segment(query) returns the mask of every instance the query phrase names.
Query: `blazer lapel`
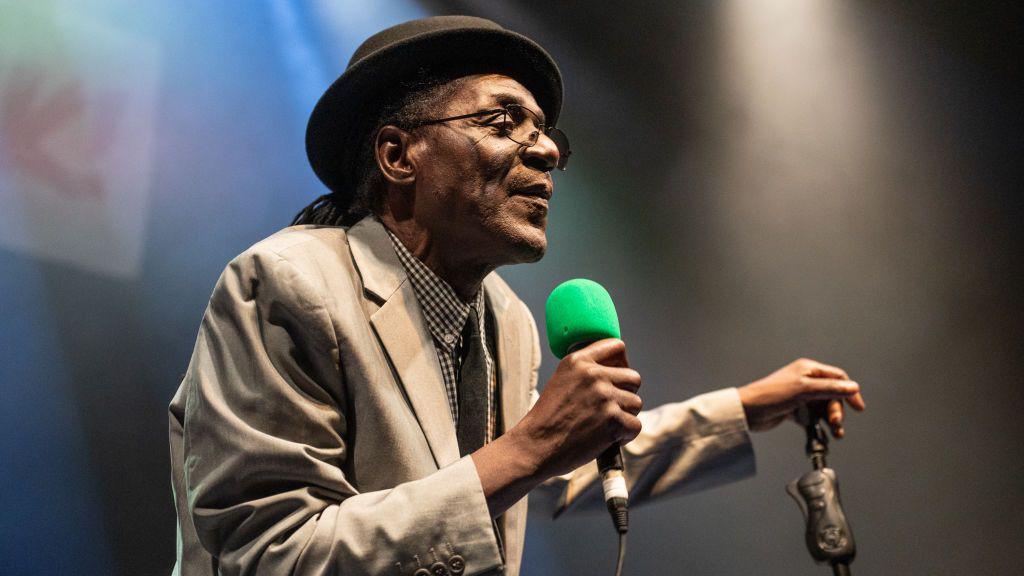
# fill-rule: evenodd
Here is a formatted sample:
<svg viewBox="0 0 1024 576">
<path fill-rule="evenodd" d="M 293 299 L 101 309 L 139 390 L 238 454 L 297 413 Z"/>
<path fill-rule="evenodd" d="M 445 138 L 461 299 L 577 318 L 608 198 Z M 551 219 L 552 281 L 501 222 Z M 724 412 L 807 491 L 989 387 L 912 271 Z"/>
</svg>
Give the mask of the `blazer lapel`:
<svg viewBox="0 0 1024 576">
<path fill-rule="evenodd" d="M 487 298 L 495 319 L 495 328 L 497 344 L 498 368 L 502 415 L 500 429 L 502 433 L 519 421 L 527 410 L 529 401 L 530 349 L 523 347 L 531 345 L 532 339 L 529 326 L 517 312 L 509 296 L 510 289 L 494 274 L 490 274 L 484 281 Z M 505 512 L 500 519 L 503 525 L 505 552 L 509 573 L 517 573 L 522 552 L 527 505 L 525 498 Z"/>
<path fill-rule="evenodd" d="M 502 433 L 517 422 L 525 414 L 528 395 L 528 383 L 525 379 L 529 371 L 529 358 L 524 355 L 523 343 L 531 340 L 520 332 L 527 329 L 516 316 L 507 293 L 508 289 L 496 275 L 492 274 L 485 278 L 484 284 L 487 297 L 496 321 L 497 358 L 502 415 L 500 429 Z"/>
<path fill-rule="evenodd" d="M 399 377 L 439 468 L 447 466 L 460 458 L 455 428 L 452 420 L 443 379 L 431 336 L 414 292 L 383 225 L 373 217 L 368 217 L 351 227 L 348 234 L 354 261 L 363 281 L 364 288 L 383 304 L 371 317 L 370 321 Z"/>
</svg>

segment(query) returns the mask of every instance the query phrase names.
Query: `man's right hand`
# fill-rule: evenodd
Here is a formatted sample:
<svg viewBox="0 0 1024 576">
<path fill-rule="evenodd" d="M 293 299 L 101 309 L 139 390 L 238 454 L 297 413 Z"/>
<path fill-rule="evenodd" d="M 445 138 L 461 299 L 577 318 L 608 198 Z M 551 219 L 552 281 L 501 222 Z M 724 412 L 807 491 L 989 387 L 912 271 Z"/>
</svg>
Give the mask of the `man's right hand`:
<svg viewBox="0 0 1024 576">
<path fill-rule="evenodd" d="M 537 458 L 538 474 L 545 478 L 568 472 L 596 458 L 602 451 L 615 442 L 628 443 L 641 432 L 641 423 L 637 415 L 642 407 L 642 399 L 636 394 L 642 382 L 639 373 L 628 366 L 625 343 L 617 339 L 603 339 L 564 357 L 534 406 L 510 432 L 529 445 Z"/>
<path fill-rule="evenodd" d="M 496 516 L 538 484 L 551 477 L 569 472 L 596 458 L 602 451 L 615 442 L 628 443 L 641 432 L 641 423 L 637 415 L 642 407 L 642 401 L 636 393 L 641 384 L 641 376 L 628 366 L 625 343 L 617 339 L 603 339 L 564 357 L 533 407 L 520 422 L 497 439 L 475 452 L 473 456 L 492 515 Z"/>
</svg>

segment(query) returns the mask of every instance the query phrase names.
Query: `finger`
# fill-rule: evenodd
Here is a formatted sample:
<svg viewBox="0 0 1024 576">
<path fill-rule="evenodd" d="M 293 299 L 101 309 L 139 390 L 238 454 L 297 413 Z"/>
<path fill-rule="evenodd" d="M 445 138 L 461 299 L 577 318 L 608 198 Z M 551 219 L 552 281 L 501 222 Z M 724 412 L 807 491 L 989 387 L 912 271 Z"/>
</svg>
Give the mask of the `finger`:
<svg viewBox="0 0 1024 576">
<path fill-rule="evenodd" d="M 643 404 L 643 400 L 639 395 L 623 390 L 616 390 L 614 396 L 614 400 L 616 403 L 622 410 L 635 416 L 642 410 Z"/>
<path fill-rule="evenodd" d="M 801 389 L 799 396 L 803 401 L 847 398 L 859 393 L 859 385 L 855 382 L 847 380 L 841 380 L 829 378 L 821 378 L 805 377 L 801 379 Z"/>
<path fill-rule="evenodd" d="M 867 408 L 860 392 L 859 392 L 851 396 L 846 399 L 847 403 L 857 411 L 863 411 Z"/>
<path fill-rule="evenodd" d="M 630 442 L 638 436 L 642 430 L 642 423 L 635 415 L 629 414 L 623 414 L 619 421 L 621 432 L 619 436 L 620 443 L 624 444 Z"/>
<path fill-rule="evenodd" d="M 848 374 L 841 368 L 813 360 L 807 359 L 809 371 L 807 376 L 832 378 L 844 380 L 849 380 Z"/>
<path fill-rule="evenodd" d="M 595 373 L 612 383 L 615 387 L 635 394 L 642 384 L 641 375 L 635 370 L 630 368 L 601 366 L 600 365 L 595 369 Z"/>
<path fill-rule="evenodd" d="M 613 338 L 606 338 L 590 344 L 576 353 L 593 361 L 606 366 L 628 366 L 625 343 L 621 339 Z"/>
<path fill-rule="evenodd" d="M 828 402 L 826 413 L 827 420 L 830 425 L 842 424 L 844 415 L 843 406 L 841 402 L 837 400 L 832 400 Z"/>
<path fill-rule="evenodd" d="M 844 432 L 843 429 L 843 418 L 844 414 L 843 410 L 843 406 L 841 402 L 837 400 L 832 400 L 828 402 L 827 415 L 827 421 L 831 429 L 833 437 L 838 438 L 842 438 Z"/>
</svg>

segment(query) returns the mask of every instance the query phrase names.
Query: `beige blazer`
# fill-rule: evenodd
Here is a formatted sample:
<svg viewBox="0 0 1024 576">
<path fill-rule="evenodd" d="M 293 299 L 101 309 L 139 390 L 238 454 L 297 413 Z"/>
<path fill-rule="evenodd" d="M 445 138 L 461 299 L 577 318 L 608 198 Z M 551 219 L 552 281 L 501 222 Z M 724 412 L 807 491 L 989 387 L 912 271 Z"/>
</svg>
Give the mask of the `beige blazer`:
<svg viewBox="0 0 1024 576">
<path fill-rule="evenodd" d="M 525 498 L 503 514 L 495 531 L 472 459 L 460 456 L 437 357 L 419 305 L 382 224 L 369 217 L 349 228 L 306 226 L 290 227 L 254 245 L 229 263 L 216 286 L 203 319 L 189 368 L 170 406 L 170 440 L 173 488 L 178 518 L 176 574 L 411 575 L 420 567 L 476 574 L 519 574 L 527 506 Z M 753 473 L 753 456 L 737 393 L 732 388 L 642 413 L 644 432 L 625 449 L 633 502 L 729 481 Z M 497 356 L 503 428 L 515 425 L 535 400 L 540 353 L 535 323 L 527 308 L 495 273 L 484 279 L 485 293 L 496 322 Z M 592 465 L 546 483 L 560 510 L 602 505 L 596 467 Z"/>
</svg>

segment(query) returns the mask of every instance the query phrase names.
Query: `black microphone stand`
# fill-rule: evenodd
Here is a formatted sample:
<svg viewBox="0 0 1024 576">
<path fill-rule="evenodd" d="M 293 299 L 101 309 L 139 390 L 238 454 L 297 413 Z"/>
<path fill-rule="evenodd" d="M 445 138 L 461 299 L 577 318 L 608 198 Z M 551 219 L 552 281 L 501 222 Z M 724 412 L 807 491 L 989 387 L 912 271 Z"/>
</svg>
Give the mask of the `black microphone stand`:
<svg viewBox="0 0 1024 576">
<path fill-rule="evenodd" d="M 831 565 L 834 576 L 851 576 L 849 564 L 853 561 L 856 551 L 852 532 L 841 505 L 836 471 L 827 467 L 828 439 L 818 416 L 811 415 L 806 408 L 801 408 L 800 420 L 805 423 L 807 439 L 805 450 L 811 461 L 813 469 L 787 485 L 787 491 L 799 505 L 806 521 L 805 541 L 812 556 L 819 563 L 827 562 Z"/>
</svg>

